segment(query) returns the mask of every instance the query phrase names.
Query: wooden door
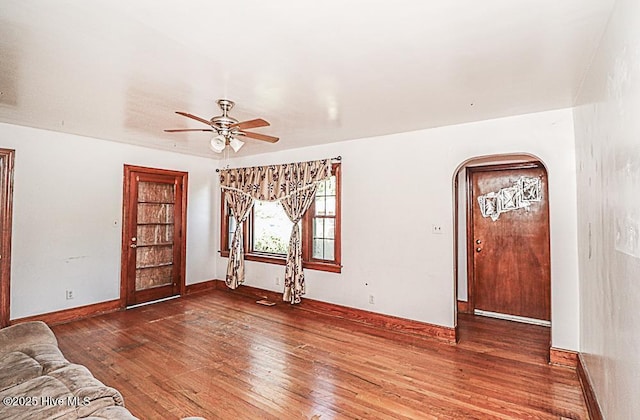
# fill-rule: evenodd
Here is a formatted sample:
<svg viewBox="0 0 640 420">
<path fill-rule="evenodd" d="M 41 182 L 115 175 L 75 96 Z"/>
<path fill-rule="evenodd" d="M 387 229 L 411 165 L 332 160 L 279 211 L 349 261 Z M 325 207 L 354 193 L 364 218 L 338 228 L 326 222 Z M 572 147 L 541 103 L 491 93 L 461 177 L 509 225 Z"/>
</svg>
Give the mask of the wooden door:
<svg viewBox="0 0 640 420">
<path fill-rule="evenodd" d="M 504 314 L 550 322 L 550 266 L 548 201 L 546 172 L 540 163 L 518 165 L 475 168 L 468 168 L 468 184 L 470 188 L 470 226 L 468 252 L 471 267 L 469 287 L 472 309 L 499 314 Z"/>
<path fill-rule="evenodd" d="M 12 226 L 12 206 L 13 180 L 14 150 L 4 149 L 0 149 L 0 327 L 4 327 L 9 325 L 10 317 L 10 294 L 11 252 Z"/>
<path fill-rule="evenodd" d="M 185 285 L 186 215 L 187 173 L 125 165 L 123 214 L 122 269 L 122 280 L 121 293 L 127 305 L 134 305 L 183 294 Z"/>
</svg>

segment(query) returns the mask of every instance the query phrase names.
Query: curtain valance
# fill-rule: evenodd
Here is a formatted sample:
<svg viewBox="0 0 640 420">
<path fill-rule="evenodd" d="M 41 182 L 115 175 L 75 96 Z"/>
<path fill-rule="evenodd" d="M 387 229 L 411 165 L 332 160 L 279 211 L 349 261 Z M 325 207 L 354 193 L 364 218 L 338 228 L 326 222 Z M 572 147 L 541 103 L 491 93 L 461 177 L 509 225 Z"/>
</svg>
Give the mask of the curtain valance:
<svg viewBox="0 0 640 420">
<path fill-rule="evenodd" d="M 331 177 L 331 159 L 283 164 L 229 169 L 220 170 L 220 184 L 222 189 L 237 191 L 250 196 L 254 199 L 264 201 L 278 201 L 304 189 L 312 188 L 318 182 Z"/>
</svg>

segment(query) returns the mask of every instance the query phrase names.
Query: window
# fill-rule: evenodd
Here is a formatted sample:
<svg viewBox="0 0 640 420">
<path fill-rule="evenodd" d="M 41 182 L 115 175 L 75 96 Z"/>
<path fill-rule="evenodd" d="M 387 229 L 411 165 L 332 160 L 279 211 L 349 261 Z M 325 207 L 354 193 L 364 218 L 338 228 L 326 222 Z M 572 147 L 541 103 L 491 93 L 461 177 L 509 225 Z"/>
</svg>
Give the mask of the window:
<svg viewBox="0 0 640 420">
<path fill-rule="evenodd" d="M 255 201 L 251 218 L 253 228 L 250 237 L 250 250 L 254 253 L 263 253 L 287 256 L 289 240 L 293 224 L 285 212 L 280 202 L 275 202 Z"/>
<path fill-rule="evenodd" d="M 328 180 L 324 181 L 320 184 L 316 195 L 314 204 L 310 209 L 312 222 L 311 231 L 311 258 L 318 260 L 326 260 L 333 261 L 335 252 L 335 233 L 336 211 L 336 180 L 334 176 Z"/>
<path fill-rule="evenodd" d="M 334 272 L 341 272 L 340 253 L 340 164 L 333 164 L 331 177 L 319 185 L 314 203 L 305 214 L 301 222 L 303 251 L 303 268 Z M 292 225 L 279 202 L 256 201 L 243 229 L 246 260 L 285 265 Z M 221 223 L 221 256 L 228 256 L 232 235 L 235 228 L 235 222 L 223 199 Z"/>
</svg>

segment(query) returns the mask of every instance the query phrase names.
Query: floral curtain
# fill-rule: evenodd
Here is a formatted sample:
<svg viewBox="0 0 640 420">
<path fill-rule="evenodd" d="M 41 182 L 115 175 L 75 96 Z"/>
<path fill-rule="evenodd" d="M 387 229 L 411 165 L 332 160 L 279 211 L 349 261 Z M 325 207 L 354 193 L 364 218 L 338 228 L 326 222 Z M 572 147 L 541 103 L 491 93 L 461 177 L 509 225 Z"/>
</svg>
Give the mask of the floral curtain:
<svg viewBox="0 0 640 420">
<path fill-rule="evenodd" d="M 247 216 L 254 199 L 265 201 L 281 201 L 289 218 L 294 222 L 287 259 L 284 282 L 285 286 L 283 300 L 293 303 L 300 303 L 300 296 L 305 292 L 302 262 L 300 220 L 302 216 L 312 203 L 317 189 L 317 184 L 331 176 L 331 163 L 330 159 L 275 165 L 220 170 L 220 181 L 221 187 L 227 197 L 229 193 L 234 192 L 233 196 L 242 197 L 251 201 L 242 220 L 236 216 L 237 223 L 236 230 L 241 229 L 240 225 Z M 233 248 L 230 253 L 227 275 L 227 286 L 234 288 L 243 281 L 234 284 L 234 279 L 244 279 L 244 264 L 240 261 L 231 259 Z M 235 252 L 234 257 L 243 260 L 242 246 Z M 241 245 L 241 235 L 234 234 L 232 248 L 238 236 Z M 238 270 L 242 270 L 240 278 L 238 275 Z"/>
<path fill-rule="evenodd" d="M 302 217 L 312 204 L 317 190 L 317 183 L 311 187 L 301 190 L 281 200 L 281 203 L 287 215 L 293 224 L 286 264 L 284 280 L 284 289 L 283 300 L 292 303 L 290 304 L 300 303 L 301 297 L 305 292 L 305 283 L 303 267 L 301 231 L 300 230 L 300 221 Z"/>
<path fill-rule="evenodd" d="M 247 218 L 254 201 L 252 197 L 235 191 L 225 191 L 225 199 L 229 208 L 236 221 L 236 226 L 234 231 L 230 248 L 226 279 L 226 283 L 229 288 L 234 289 L 244 282 L 244 257 L 243 236 L 242 231 L 243 223 Z"/>
</svg>

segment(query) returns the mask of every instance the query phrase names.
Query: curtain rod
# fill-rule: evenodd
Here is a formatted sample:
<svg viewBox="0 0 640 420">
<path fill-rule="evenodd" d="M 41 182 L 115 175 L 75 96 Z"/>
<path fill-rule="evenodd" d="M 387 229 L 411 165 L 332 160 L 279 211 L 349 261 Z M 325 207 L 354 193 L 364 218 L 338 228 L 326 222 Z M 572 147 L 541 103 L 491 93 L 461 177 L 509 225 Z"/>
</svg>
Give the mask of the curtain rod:
<svg viewBox="0 0 640 420">
<path fill-rule="evenodd" d="M 342 159 L 342 158 L 339 154 L 339 156 L 331 158 L 330 159 L 330 160 L 334 160 L 341 161 Z M 220 172 L 220 169 L 216 169 L 216 172 Z"/>
</svg>

